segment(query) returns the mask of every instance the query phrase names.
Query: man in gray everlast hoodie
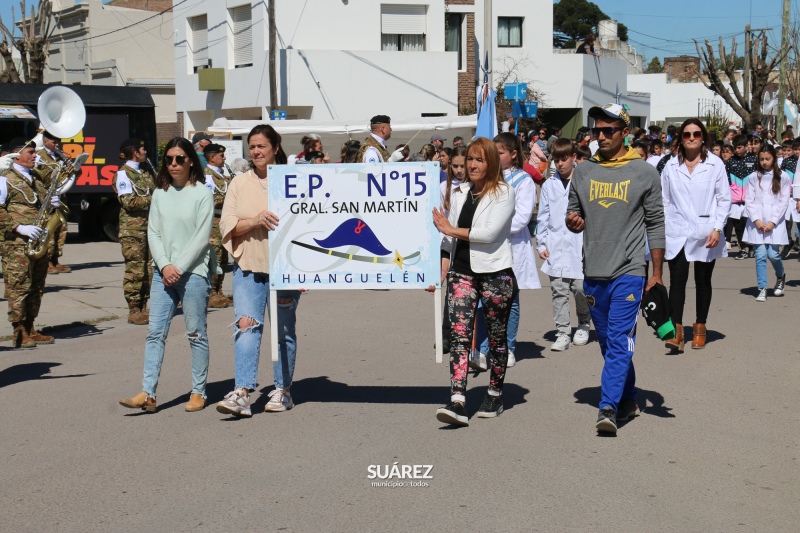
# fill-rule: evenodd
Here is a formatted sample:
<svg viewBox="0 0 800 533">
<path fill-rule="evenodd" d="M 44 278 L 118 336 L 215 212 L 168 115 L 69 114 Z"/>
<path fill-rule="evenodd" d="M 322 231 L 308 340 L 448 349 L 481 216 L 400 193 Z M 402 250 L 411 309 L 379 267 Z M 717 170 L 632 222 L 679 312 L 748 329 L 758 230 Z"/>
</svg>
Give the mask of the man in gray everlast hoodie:
<svg viewBox="0 0 800 533">
<path fill-rule="evenodd" d="M 642 294 L 657 283 L 661 284 L 665 242 L 664 214 L 660 178 L 656 170 L 639 157 L 635 150 L 624 147 L 624 137 L 629 133 L 630 119 L 624 108 L 618 104 L 590 108 L 589 117 L 595 120 L 593 131 L 598 137 L 599 149 L 596 155 L 586 163 L 577 167 L 573 175 L 566 221 L 567 228 L 575 232 L 584 231 L 584 289 L 605 363 L 602 371 L 600 409 L 596 427 L 599 432 L 616 434 L 618 421 L 625 421 L 638 415 L 640 411 L 636 403 L 635 372 L 632 360 L 636 335 L 636 323 Z M 649 244 L 653 263 L 653 274 L 645 286 L 645 235 Z"/>
</svg>

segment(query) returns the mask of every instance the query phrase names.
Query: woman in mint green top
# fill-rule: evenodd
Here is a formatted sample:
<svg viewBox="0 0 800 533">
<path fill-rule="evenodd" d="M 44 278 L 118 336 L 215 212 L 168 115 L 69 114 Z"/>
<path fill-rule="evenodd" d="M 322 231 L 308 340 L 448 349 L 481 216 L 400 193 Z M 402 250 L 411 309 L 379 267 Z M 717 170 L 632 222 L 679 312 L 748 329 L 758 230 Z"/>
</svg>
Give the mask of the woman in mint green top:
<svg viewBox="0 0 800 533">
<path fill-rule="evenodd" d="M 152 412 L 156 411 L 156 390 L 164 355 L 165 342 L 178 305 L 182 306 L 192 358 L 192 389 L 186 411 L 199 411 L 205 407 L 206 399 L 205 393 L 209 362 L 209 351 L 206 327 L 207 306 L 211 288 L 210 279 L 216 268 L 215 256 L 209 244 L 214 209 L 212 192 L 204 185 L 203 168 L 190 142 L 178 136 L 167 143 L 163 164 L 156 179 L 156 189 L 153 195 L 148 224 L 148 244 L 156 266 L 150 296 L 150 320 L 145 349 L 144 374 L 141 393 L 132 398 L 119 400 L 123 406 Z"/>
</svg>

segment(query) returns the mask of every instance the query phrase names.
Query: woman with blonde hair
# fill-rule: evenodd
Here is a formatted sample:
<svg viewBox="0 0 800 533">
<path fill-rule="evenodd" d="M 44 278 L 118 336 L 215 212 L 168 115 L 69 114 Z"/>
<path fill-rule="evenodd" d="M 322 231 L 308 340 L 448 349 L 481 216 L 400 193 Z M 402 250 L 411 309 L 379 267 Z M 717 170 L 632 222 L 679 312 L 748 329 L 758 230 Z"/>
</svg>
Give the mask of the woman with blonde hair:
<svg viewBox="0 0 800 533">
<path fill-rule="evenodd" d="M 508 319 L 517 288 L 513 270 L 513 258 L 509 239 L 515 203 L 514 189 L 506 183 L 501 174 L 500 158 L 495 143 L 488 139 L 480 138 L 469 144 L 466 160 L 467 179 L 452 191 L 449 217 L 441 207 L 433 210 L 433 219 L 437 229 L 449 239 L 451 264 L 447 280 L 448 298 L 447 306 L 451 325 L 450 354 L 451 400 L 446 406 L 437 410 L 437 420 L 456 426 L 468 426 L 465 402 L 469 355 L 478 300 L 482 302 L 489 338 L 491 366 L 489 390 L 478 412 L 478 417 L 496 417 L 503 411 L 502 390 L 508 356 L 507 341 Z"/>
</svg>

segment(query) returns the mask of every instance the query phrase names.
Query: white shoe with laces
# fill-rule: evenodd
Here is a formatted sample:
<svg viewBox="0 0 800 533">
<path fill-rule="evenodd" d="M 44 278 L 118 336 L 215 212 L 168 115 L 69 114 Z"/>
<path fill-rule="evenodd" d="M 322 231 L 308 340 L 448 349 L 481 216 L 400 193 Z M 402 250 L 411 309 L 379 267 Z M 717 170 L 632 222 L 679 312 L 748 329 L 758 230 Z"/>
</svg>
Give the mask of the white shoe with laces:
<svg viewBox="0 0 800 533">
<path fill-rule="evenodd" d="M 487 359 L 486 354 L 481 353 L 479 350 L 473 350 L 470 352 L 469 363 L 469 367 L 480 371 L 484 371 L 488 369 Z"/>
<path fill-rule="evenodd" d="M 223 400 L 217 403 L 216 410 L 221 413 L 228 414 L 240 417 L 251 417 L 252 413 L 250 407 L 250 400 L 248 391 L 244 388 L 238 388 L 226 395 Z"/>
<path fill-rule="evenodd" d="M 763 288 L 759 290 L 759 293 L 755 300 L 758 302 L 765 302 L 767 299 L 767 288 Z"/>
<path fill-rule="evenodd" d="M 294 404 L 288 389 L 283 389 L 277 388 L 268 394 L 269 400 L 265 407 L 265 411 L 270 412 L 282 412 L 293 408 Z"/>
<path fill-rule="evenodd" d="M 507 364 L 506 368 L 508 368 L 513 367 L 516 363 L 514 352 L 510 351 L 508 353 Z"/>
<path fill-rule="evenodd" d="M 565 351 L 570 348 L 571 343 L 569 335 L 563 333 L 559 333 L 555 342 L 551 346 L 551 351 Z"/>
<path fill-rule="evenodd" d="M 589 340 L 590 324 L 586 323 L 587 324 L 580 324 L 573 336 L 572 343 L 576 346 L 582 346 L 588 344 Z"/>
</svg>

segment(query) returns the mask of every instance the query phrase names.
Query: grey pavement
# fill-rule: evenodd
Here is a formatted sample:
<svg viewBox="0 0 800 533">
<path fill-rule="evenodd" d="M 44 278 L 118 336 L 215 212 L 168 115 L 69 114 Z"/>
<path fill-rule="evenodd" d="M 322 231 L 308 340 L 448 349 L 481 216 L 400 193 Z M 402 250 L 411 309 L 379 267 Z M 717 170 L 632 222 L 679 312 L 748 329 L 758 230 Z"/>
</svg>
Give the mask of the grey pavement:
<svg viewBox="0 0 800 533">
<path fill-rule="evenodd" d="M 451 430 L 435 420 L 435 410 L 449 399 L 448 366 L 434 363 L 432 297 L 421 291 L 315 291 L 302 296 L 298 313 L 299 353 L 292 392 L 298 406 L 283 414 L 262 412 L 273 376 L 268 354 L 264 352 L 253 418 L 235 421 L 209 408 L 196 414 L 183 411 L 190 385 L 190 360 L 181 317 L 174 319 L 158 392 L 159 412 L 147 415 L 121 408 L 116 401 L 139 392 L 146 328 L 117 319 L 55 331 L 56 344 L 23 351 L 0 347 L 0 476 L 0 522 L 4 531 L 542 531 L 546 532 L 601 531 L 796 531 L 800 521 L 798 467 L 799 348 L 794 313 L 800 300 L 800 267 L 794 254 L 787 263 L 788 295 L 756 304 L 754 260 L 722 260 L 717 263 L 707 349 L 670 356 L 641 321 L 635 360 L 643 415 L 621 427 L 617 438 L 599 438 L 594 430 L 602 362 L 597 342 L 560 353 L 548 351 L 555 334 L 549 290 L 523 291 L 518 364 L 508 372 L 504 398 L 506 410 L 497 420 L 473 417 L 487 385 L 486 373 L 470 379 L 467 399 L 471 427 Z M 40 322 L 49 326 L 122 314 L 120 248 L 112 243 L 69 244 L 64 259 L 76 272 L 50 279 Z M 233 388 L 232 309 L 209 312 L 211 359 L 208 393 L 213 402 Z M 373 487 L 368 475 L 371 465 L 391 466 L 434 465 L 427 487 Z M 694 312 L 694 290 L 688 290 L 687 323 Z"/>
</svg>

